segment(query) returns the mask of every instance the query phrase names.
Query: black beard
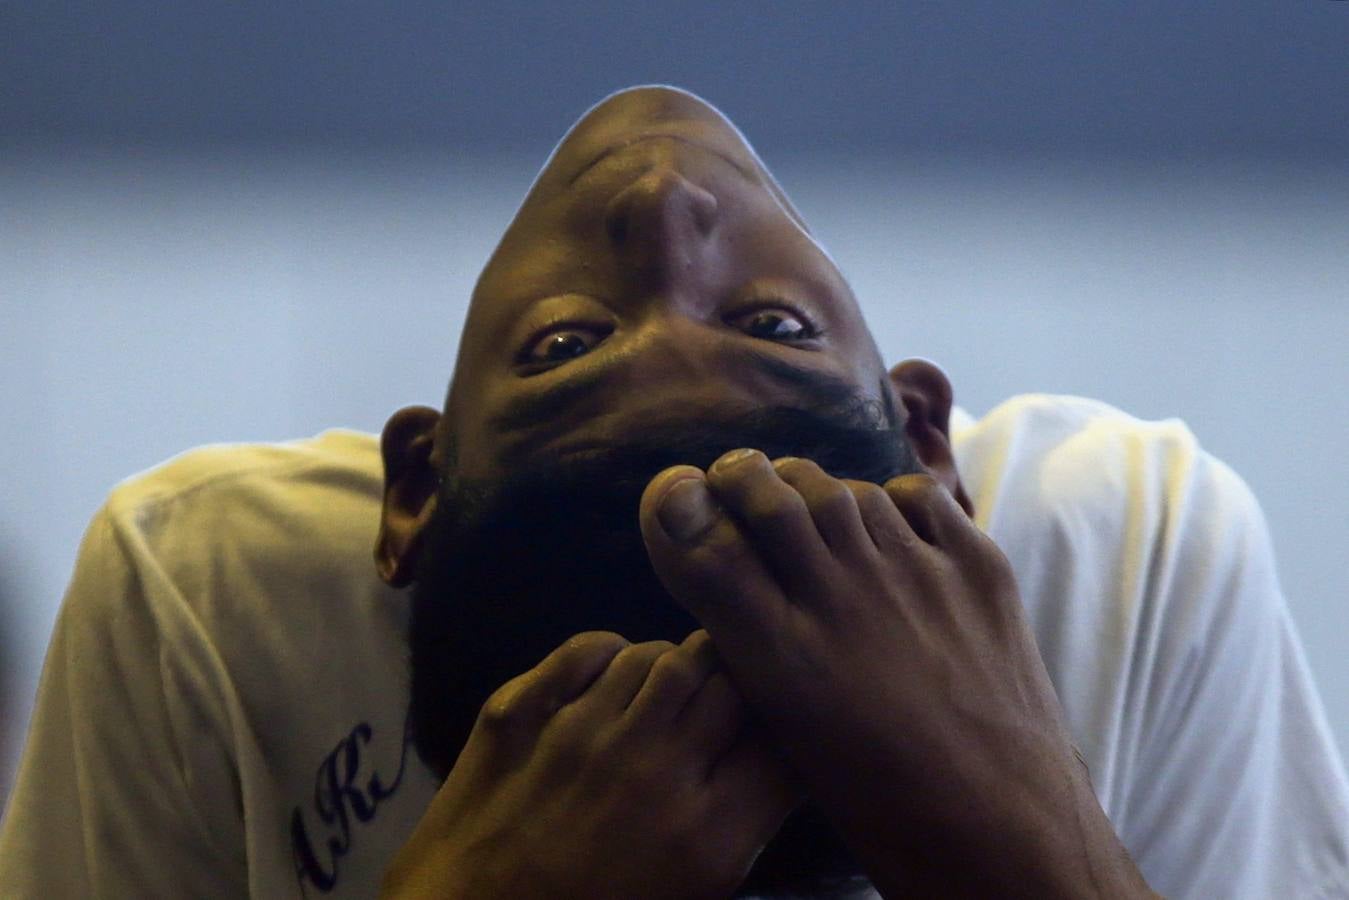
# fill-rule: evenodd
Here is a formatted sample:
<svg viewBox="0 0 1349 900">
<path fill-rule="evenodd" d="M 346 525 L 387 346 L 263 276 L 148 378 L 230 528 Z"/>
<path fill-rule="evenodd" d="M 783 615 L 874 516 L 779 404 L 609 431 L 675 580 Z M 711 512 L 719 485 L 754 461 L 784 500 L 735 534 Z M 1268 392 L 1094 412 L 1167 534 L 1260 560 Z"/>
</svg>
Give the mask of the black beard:
<svg viewBox="0 0 1349 900">
<path fill-rule="evenodd" d="M 681 462 L 707 468 L 722 452 L 752 446 L 772 457 L 797 456 L 812 459 L 833 476 L 883 483 L 896 475 L 922 471 L 906 439 L 882 403 L 854 401 L 823 411 L 777 408 L 760 410 L 730 422 L 701 422 L 649 431 L 637 442 L 593 456 L 536 465 L 490 485 L 446 478 L 417 565 L 410 630 L 412 729 L 419 756 L 442 777 L 450 771 L 486 698 L 508 680 L 534 666 L 569 637 L 588 630 L 614 631 L 633 642 L 662 639 L 677 643 L 701 626 L 667 594 L 651 567 L 639 530 L 637 511 L 642 492 L 656 472 Z M 820 895 L 857 885 L 861 869 L 818 810 L 808 802 L 793 814 L 760 856 L 737 895 Z"/>
</svg>

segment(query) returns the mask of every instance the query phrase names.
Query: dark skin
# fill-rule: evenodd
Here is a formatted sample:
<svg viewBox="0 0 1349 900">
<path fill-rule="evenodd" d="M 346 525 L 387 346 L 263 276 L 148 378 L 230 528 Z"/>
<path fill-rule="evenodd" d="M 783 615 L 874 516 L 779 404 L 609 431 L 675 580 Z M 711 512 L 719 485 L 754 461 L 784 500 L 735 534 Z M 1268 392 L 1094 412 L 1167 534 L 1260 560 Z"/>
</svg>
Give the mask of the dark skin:
<svg viewBox="0 0 1349 900">
<path fill-rule="evenodd" d="M 881 378 L 893 387 L 895 413 L 929 474 L 897 478 L 883 486 L 834 479 L 807 459 L 770 460 L 751 448 L 729 454 L 705 471 L 682 465 L 656 475 L 643 496 L 639 517 L 651 561 L 669 593 L 705 627 L 683 644 L 629 644 L 614 634 L 581 635 L 492 696 L 453 771 L 385 881 L 387 897 L 727 897 L 804 791 L 822 807 L 884 896 L 1152 896 L 1098 804 L 1027 626 L 1008 561 L 970 521 L 947 431 L 952 389 L 934 365 L 914 360 L 885 371 L 848 285 L 736 130 L 717 112 L 684 92 L 648 87 L 614 96 L 587 115 L 559 146 L 477 283 L 445 412 L 418 407 L 398 412 L 385 430 L 386 503 L 376 561 L 390 584 L 407 584 L 449 446 L 464 476 L 487 479 L 536 454 L 578 453 L 618 441 L 671 412 L 692 421 L 712 411 L 801 402 L 800 373 L 843 381 L 882 403 Z M 747 709 L 763 729 L 741 728 Z"/>
</svg>

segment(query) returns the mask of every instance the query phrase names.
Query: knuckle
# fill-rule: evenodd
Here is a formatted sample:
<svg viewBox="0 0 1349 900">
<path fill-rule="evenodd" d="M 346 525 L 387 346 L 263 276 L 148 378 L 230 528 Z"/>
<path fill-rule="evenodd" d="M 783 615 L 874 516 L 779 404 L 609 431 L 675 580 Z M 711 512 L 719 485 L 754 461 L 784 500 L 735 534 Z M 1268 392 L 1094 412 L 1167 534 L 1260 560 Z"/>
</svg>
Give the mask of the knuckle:
<svg viewBox="0 0 1349 900">
<path fill-rule="evenodd" d="M 789 495 L 777 491 L 767 494 L 754 497 L 747 503 L 744 513 L 746 519 L 758 527 L 777 528 L 791 524 L 804 513 L 804 504 L 799 495 L 794 492 Z"/>
<path fill-rule="evenodd" d="M 669 641 L 663 640 L 654 640 L 630 645 L 619 652 L 618 658 L 628 663 L 640 663 L 648 665 L 674 648 L 673 644 Z"/>
<path fill-rule="evenodd" d="M 518 685 L 514 682 L 510 682 L 492 693 L 479 711 L 478 725 L 489 732 L 499 732 L 508 729 L 522 718 L 521 705 L 518 701 L 519 694 Z"/>
<path fill-rule="evenodd" d="M 591 756 L 591 742 L 581 729 L 574 727 L 557 727 L 562 723 L 556 723 L 546 731 L 540 744 L 544 755 L 541 758 L 546 766 L 555 772 L 567 773 L 571 776 L 577 777 L 586 770 Z"/>
<path fill-rule="evenodd" d="M 1016 585 L 1015 574 L 1010 561 L 994 541 L 981 534 L 976 546 L 978 547 L 978 562 L 985 576 L 998 587 L 1003 588 Z"/>
<path fill-rule="evenodd" d="M 607 671 L 623 673 L 618 677 L 625 677 L 647 669 L 663 654 L 674 646 L 668 641 L 652 641 L 628 645 L 618 652 L 608 666 Z"/>
<path fill-rule="evenodd" d="M 649 678 L 653 685 L 663 690 L 668 689 L 680 692 L 689 692 L 697 688 L 703 679 L 703 674 L 694 660 L 684 654 L 668 653 L 656 660 L 652 667 Z"/>
<path fill-rule="evenodd" d="M 885 489 L 875 483 L 854 481 L 847 483 L 850 490 L 859 509 L 864 515 L 884 512 L 892 507 L 892 503 Z"/>
<path fill-rule="evenodd" d="M 844 513 L 855 507 L 856 501 L 852 490 L 846 485 L 840 481 L 831 479 L 828 483 L 824 483 L 816 487 L 806 501 L 813 514 L 820 515 L 834 515 Z"/>
<path fill-rule="evenodd" d="M 719 531 L 700 544 L 685 550 L 684 561 L 691 582 L 698 585 L 700 590 L 716 592 L 727 583 L 728 576 L 734 578 L 741 573 L 742 564 L 751 551 L 738 530 L 728 529 Z"/>
<path fill-rule="evenodd" d="M 719 568 L 742 557 L 749 550 L 740 524 L 727 521 L 713 529 L 700 544 L 686 551 L 690 560 L 701 560 L 710 575 Z"/>
<path fill-rule="evenodd" d="M 550 760 L 564 771 L 571 769 L 579 770 L 590 754 L 593 746 L 600 738 L 599 731 L 584 717 L 577 704 L 567 704 L 557 711 L 541 732 L 540 744 L 545 750 Z"/>
<path fill-rule="evenodd" d="M 595 631 L 582 633 L 568 639 L 558 652 L 554 664 L 548 667 L 554 678 L 567 681 L 575 671 L 588 669 L 602 671 L 631 646 L 629 641 L 616 633 Z"/>
</svg>

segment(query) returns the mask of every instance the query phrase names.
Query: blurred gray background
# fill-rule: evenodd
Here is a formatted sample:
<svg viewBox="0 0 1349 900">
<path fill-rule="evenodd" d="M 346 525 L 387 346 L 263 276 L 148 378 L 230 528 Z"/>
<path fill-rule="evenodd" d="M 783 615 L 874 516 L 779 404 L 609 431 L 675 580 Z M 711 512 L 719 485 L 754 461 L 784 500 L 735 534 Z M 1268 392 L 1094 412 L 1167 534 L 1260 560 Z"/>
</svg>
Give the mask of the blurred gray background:
<svg viewBox="0 0 1349 900">
<path fill-rule="evenodd" d="M 299 437 L 337 424 L 375 431 L 400 404 L 440 401 L 472 280 L 550 146 L 585 108 L 613 89 L 639 82 L 673 82 L 703 94 L 741 125 L 851 278 L 887 357 L 928 356 L 948 369 L 962 405 L 978 415 L 1015 392 L 1050 391 L 1096 396 L 1146 418 L 1178 416 L 1252 484 L 1270 520 L 1288 597 L 1340 747 L 1349 746 L 1349 527 L 1345 450 L 1349 374 L 1349 2 L 1299 0 L 1214 4 L 1065 2 L 661 4 L 241 3 L 0 3 L 0 406 L 7 437 L 0 445 L 0 792 L 8 785 L 54 615 L 86 521 L 115 482 L 197 443 Z"/>
</svg>

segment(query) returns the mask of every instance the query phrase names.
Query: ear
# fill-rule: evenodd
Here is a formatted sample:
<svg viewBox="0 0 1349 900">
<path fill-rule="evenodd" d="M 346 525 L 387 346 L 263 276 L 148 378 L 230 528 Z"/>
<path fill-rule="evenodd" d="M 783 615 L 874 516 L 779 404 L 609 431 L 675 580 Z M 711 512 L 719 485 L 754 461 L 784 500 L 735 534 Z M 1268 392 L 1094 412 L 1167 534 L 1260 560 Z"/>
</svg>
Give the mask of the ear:
<svg viewBox="0 0 1349 900">
<path fill-rule="evenodd" d="M 382 579 L 393 587 L 403 587 L 411 583 L 422 536 L 435 508 L 439 476 L 432 455 L 436 428 L 441 414 L 430 407 L 414 406 L 401 409 L 390 418 L 382 433 L 381 448 L 384 470 L 384 490 L 380 529 L 374 550 L 376 566 Z"/>
<path fill-rule="evenodd" d="M 949 431 L 949 421 L 953 400 L 953 390 L 945 374 L 934 363 L 914 358 L 901 363 L 890 370 L 889 379 L 904 413 L 904 429 L 912 447 L 926 469 L 943 484 L 967 514 L 973 516 L 973 506 L 962 485 L 955 462 Z"/>
</svg>

